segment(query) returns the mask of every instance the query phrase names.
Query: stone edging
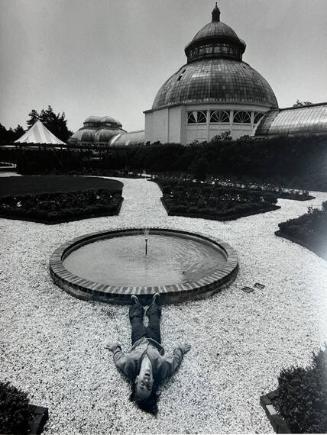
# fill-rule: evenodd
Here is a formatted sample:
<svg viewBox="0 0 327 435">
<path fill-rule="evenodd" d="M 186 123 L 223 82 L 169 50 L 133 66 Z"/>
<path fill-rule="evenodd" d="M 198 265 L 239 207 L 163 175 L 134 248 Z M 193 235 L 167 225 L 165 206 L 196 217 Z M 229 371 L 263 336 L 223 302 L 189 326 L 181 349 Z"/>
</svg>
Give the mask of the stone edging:
<svg viewBox="0 0 327 435">
<path fill-rule="evenodd" d="M 97 240 L 118 236 L 134 234 L 143 234 L 144 228 L 120 228 L 113 230 L 88 234 L 74 239 L 65 243 L 55 250 L 50 259 L 49 266 L 51 276 L 54 282 L 65 291 L 80 299 L 92 301 L 95 300 L 103 302 L 122 304 L 130 304 L 130 295 L 134 294 L 140 297 L 144 303 L 148 302 L 154 293 L 159 292 L 161 296 L 161 301 L 163 304 L 180 302 L 187 300 L 199 299 L 205 297 L 210 296 L 230 284 L 236 277 L 238 269 L 238 259 L 235 250 L 228 244 L 218 239 L 210 238 L 206 235 L 168 228 L 150 227 L 148 230 L 154 234 L 167 233 L 179 235 L 183 237 L 200 239 L 203 242 L 215 245 L 225 256 L 227 261 L 223 269 L 203 277 L 199 281 L 153 287 L 147 286 L 113 286 L 102 284 L 87 280 L 73 274 L 66 269 L 63 264 L 63 260 L 72 252 L 82 246 Z"/>
<path fill-rule="evenodd" d="M 32 414 L 32 415 L 28 423 L 29 425 L 29 429 L 28 434 L 33 435 L 41 434 L 48 419 L 48 408 L 33 405 L 29 405 L 29 408 Z"/>
<path fill-rule="evenodd" d="M 291 432 L 284 418 L 279 415 L 274 405 L 273 404 L 273 400 L 278 398 L 279 394 L 278 389 L 260 397 L 260 403 L 264 410 L 273 428 L 276 433 L 283 433 L 281 434 L 291 433 Z"/>
</svg>

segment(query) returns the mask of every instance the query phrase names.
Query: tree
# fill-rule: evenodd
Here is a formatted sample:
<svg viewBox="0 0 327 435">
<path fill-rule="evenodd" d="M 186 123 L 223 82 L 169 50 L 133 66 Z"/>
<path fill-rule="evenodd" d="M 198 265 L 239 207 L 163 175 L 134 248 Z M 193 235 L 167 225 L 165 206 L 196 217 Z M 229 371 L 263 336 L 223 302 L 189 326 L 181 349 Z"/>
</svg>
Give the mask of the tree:
<svg viewBox="0 0 327 435">
<path fill-rule="evenodd" d="M 24 130 L 21 125 L 18 124 L 16 128 L 14 129 L 10 128 L 7 130 L 1 123 L 0 125 L 0 144 L 4 145 L 8 144 L 12 144 L 13 142 L 19 138 L 24 134 Z"/>
<path fill-rule="evenodd" d="M 37 120 L 39 120 L 39 115 L 37 111 L 33 109 L 32 109 L 28 116 L 31 118 L 27 120 L 27 122 L 28 128 L 32 127 Z"/>
<path fill-rule="evenodd" d="M 25 131 L 21 125 L 19 123 L 15 129 L 14 128 L 15 140 L 16 140 L 22 136 L 25 132 Z"/>
<path fill-rule="evenodd" d="M 65 118 L 65 112 L 55 114 L 50 104 L 46 110 L 42 109 L 40 113 L 33 109 L 29 114 L 30 118 L 27 120 L 27 124 L 30 128 L 38 119 L 57 137 L 63 141 L 67 141 L 67 139 L 73 134 L 67 127 L 67 121 Z"/>
<path fill-rule="evenodd" d="M 313 105 L 313 103 L 308 101 L 301 101 L 297 99 L 296 103 L 295 104 L 294 103 L 292 107 L 296 108 L 298 107 L 302 107 L 309 106 Z"/>
</svg>

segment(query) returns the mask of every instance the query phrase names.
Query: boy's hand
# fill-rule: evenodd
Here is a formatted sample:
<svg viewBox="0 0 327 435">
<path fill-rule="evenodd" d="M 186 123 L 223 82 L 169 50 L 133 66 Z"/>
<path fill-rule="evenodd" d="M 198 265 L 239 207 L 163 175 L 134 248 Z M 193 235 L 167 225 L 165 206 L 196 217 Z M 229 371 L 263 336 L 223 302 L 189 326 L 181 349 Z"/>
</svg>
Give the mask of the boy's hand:
<svg viewBox="0 0 327 435">
<path fill-rule="evenodd" d="M 109 343 L 111 342 L 107 343 L 106 342 L 105 348 L 112 352 L 114 352 L 117 348 L 121 348 L 120 344 L 118 342 L 114 343 Z"/>
</svg>

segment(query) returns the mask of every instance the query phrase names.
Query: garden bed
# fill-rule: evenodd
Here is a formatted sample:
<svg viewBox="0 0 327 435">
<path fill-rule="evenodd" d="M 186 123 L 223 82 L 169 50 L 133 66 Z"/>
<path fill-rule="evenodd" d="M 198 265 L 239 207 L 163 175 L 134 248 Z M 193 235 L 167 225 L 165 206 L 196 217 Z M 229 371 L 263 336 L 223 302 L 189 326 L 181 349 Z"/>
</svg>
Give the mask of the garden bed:
<svg viewBox="0 0 327 435">
<path fill-rule="evenodd" d="M 279 224 L 279 230 L 274 233 L 278 236 L 283 237 L 308 249 L 312 251 L 327 261 L 327 253 L 326 249 L 327 243 L 327 202 L 323 202 L 321 210 L 309 208 L 307 213 L 297 218 L 286 221 Z"/>
<path fill-rule="evenodd" d="M 311 364 L 306 368 L 295 366 L 282 370 L 278 378 L 278 389 L 260 397 L 260 402 L 264 409 L 276 433 L 327 433 L 327 380 L 326 376 L 327 364 L 327 351 L 320 349 L 318 353 L 313 354 Z"/>
<path fill-rule="evenodd" d="M 103 216 L 110 216 L 119 214 L 123 199 L 122 194 L 123 184 L 119 181 L 93 177 L 57 176 L 24 176 L 22 177 L 7 177 L 0 179 L 0 217 L 49 224 L 53 224 Z"/>
<path fill-rule="evenodd" d="M 48 419 L 48 409 L 43 407 L 32 405 L 29 403 L 29 399 L 27 393 L 16 388 L 8 382 L 4 383 L 0 381 L 0 434 L 28 434 L 33 435 L 40 434 L 43 430 L 45 424 Z"/>
<path fill-rule="evenodd" d="M 47 193 L 34 195 L 14 196 L 4 197 L 0 198 L 0 217 L 24 220 L 48 224 L 54 224 L 102 216 L 110 216 L 119 214 L 123 199 L 120 193 L 112 193 L 108 190 L 101 189 L 93 191 L 62 193 Z"/>
<path fill-rule="evenodd" d="M 49 175 L 47 176 L 32 176 L 8 177 L 0 178 L 0 197 L 4 196 L 21 195 L 31 195 L 45 193 L 55 193 L 59 192 L 63 193 L 70 192 L 75 192 L 104 189 L 108 190 L 112 193 L 121 193 L 123 188 L 123 183 L 119 182 L 120 181 L 94 177 Z"/>
<path fill-rule="evenodd" d="M 268 192 L 260 192 L 249 189 L 243 189 L 236 187 L 228 187 L 219 185 L 189 181 L 185 180 L 174 182 L 159 178 L 154 180 L 158 184 L 162 191 L 163 195 L 161 199 L 163 204 L 167 211 L 168 215 L 180 216 L 218 220 L 222 221 L 238 219 L 238 218 L 275 210 L 281 207 L 276 205 L 277 201 L 277 196 Z"/>
</svg>

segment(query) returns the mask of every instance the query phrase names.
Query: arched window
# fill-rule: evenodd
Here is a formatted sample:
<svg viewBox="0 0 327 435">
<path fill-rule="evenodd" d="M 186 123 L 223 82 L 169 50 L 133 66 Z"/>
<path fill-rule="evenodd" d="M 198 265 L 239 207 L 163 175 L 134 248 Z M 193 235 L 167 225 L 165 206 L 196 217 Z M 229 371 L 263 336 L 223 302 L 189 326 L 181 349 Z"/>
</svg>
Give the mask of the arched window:
<svg viewBox="0 0 327 435">
<path fill-rule="evenodd" d="M 197 122 L 196 112 L 188 112 L 188 124 L 192 124 Z"/>
<path fill-rule="evenodd" d="M 263 113 L 261 112 L 254 112 L 254 124 L 256 124 L 262 119 L 263 115 Z"/>
<path fill-rule="evenodd" d="M 191 111 L 193 112 L 188 112 L 188 124 L 199 123 L 206 123 L 207 121 L 207 115 L 206 111 Z"/>
<path fill-rule="evenodd" d="M 251 123 L 251 113 L 249 112 L 241 111 L 237 111 L 235 112 L 234 113 L 234 123 Z"/>
<path fill-rule="evenodd" d="M 229 123 L 230 121 L 229 111 L 222 111 L 216 110 L 210 112 L 210 122 L 213 123 Z"/>
</svg>

